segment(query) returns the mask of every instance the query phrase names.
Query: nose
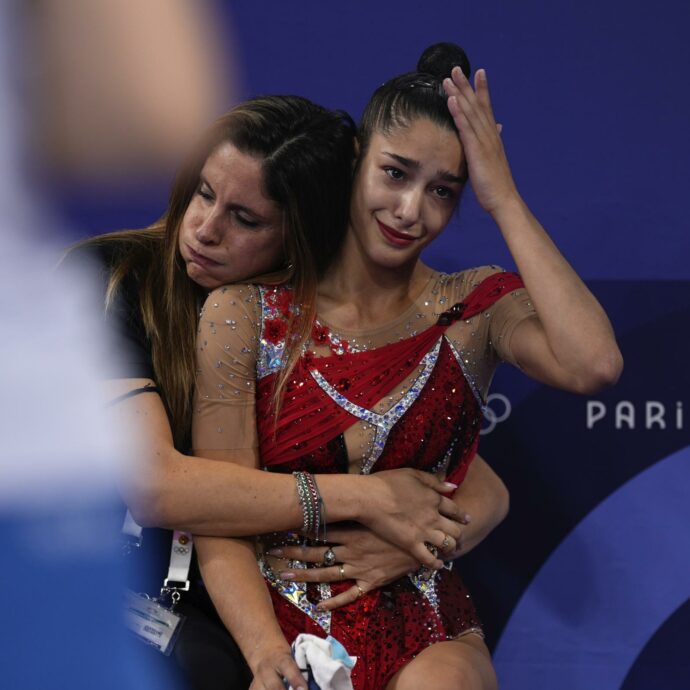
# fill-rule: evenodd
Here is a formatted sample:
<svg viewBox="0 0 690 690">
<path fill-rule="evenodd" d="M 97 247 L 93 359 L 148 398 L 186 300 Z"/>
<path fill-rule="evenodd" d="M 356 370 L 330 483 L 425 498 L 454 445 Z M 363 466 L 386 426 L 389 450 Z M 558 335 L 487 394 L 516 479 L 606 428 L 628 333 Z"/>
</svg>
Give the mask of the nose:
<svg viewBox="0 0 690 690">
<path fill-rule="evenodd" d="M 423 190 L 415 187 L 411 187 L 401 193 L 398 202 L 395 214 L 396 218 L 400 220 L 405 226 L 411 226 L 418 222 L 421 212 L 423 197 Z"/>
<path fill-rule="evenodd" d="M 202 220 L 201 218 L 194 232 L 195 237 L 200 244 L 208 246 L 212 245 L 216 245 L 220 243 L 222 231 L 220 220 L 217 214 L 213 211 L 209 211 Z"/>
</svg>

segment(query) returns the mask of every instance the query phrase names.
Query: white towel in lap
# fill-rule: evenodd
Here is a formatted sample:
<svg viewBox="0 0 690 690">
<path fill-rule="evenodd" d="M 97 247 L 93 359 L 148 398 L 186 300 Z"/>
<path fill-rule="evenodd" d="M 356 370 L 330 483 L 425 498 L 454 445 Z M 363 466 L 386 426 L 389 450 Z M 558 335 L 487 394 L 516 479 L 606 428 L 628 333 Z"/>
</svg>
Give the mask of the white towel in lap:
<svg viewBox="0 0 690 690">
<path fill-rule="evenodd" d="M 350 678 L 351 670 L 357 659 L 348 655 L 341 643 L 331 636 L 325 639 L 309 634 L 300 634 L 293 643 L 293 655 L 298 666 L 304 670 L 310 667 L 312 672 L 313 681 L 318 685 L 314 688 L 310 683 L 310 690 L 354 690 Z M 305 680 L 307 675 L 305 670 Z"/>
</svg>

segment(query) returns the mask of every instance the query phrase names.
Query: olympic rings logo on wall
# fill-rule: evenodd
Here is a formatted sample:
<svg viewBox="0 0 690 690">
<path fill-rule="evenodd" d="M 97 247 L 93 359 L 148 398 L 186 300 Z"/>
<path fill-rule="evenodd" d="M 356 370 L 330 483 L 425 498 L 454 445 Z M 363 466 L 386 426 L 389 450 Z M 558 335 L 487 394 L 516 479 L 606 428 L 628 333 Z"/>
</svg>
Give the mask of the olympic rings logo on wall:
<svg viewBox="0 0 690 690">
<path fill-rule="evenodd" d="M 498 424 L 508 419 L 512 411 L 512 406 L 509 400 L 505 395 L 498 393 L 491 393 L 487 398 L 483 413 L 484 418 L 487 423 L 480 431 L 480 435 L 486 435 L 492 432 Z M 497 412 L 492 405 L 493 401 L 499 401 Z"/>
</svg>

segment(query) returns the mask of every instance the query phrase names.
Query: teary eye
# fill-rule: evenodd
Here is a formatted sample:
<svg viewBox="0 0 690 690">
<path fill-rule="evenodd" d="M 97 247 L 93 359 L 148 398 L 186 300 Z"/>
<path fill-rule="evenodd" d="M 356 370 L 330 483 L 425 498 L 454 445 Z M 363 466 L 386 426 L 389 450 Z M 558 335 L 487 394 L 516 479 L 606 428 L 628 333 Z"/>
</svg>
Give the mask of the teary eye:
<svg viewBox="0 0 690 690">
<path fill-rule="evenodd" d="M 433 189 L 433 193 L 438 197 L 443 200 L 450 200 L 454 199 L 456 195 L 454 190 L 448 187 L 444 186 L 435 186 Z"/>
</svg>

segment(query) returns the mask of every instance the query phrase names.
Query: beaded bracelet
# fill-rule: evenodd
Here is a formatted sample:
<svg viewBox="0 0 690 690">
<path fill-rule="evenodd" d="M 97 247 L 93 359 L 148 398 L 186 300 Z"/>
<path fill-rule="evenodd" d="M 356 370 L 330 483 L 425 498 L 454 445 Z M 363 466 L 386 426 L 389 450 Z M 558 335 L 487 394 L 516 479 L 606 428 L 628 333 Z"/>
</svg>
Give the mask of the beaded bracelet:
<svg viewBox="0 0 690 690">
<path fill-rule="evenodd" d="M 327 542 L 326 525 L 326 511 L 325 504 L 320 494 L 315 478 L 310 474 L 308 474 L 308 479 L 312 486 L 317 499 L 318 511 L 318 519 L 316 527 L 315 539 L 318 541 Z M 319 537 L 319 533 L 321 533 L 321 540 Z"/>
<path fill-rule="evenodd" d="M 303 514 L 303 526 L 302 530 L 305 535 L 309 535 L 315 531 L 316 517 L 316 506 L 312 499 L 312 497 L 306 477 L 307 473 L 303 472 L 293 472 L 296 481 L 298 498 Z"/>
<path fill-rule="evenodd" d="M 326 538 L 325 507 L 317 486 L 316 482 L 311 474 L 305 471 L 293 472 L 296 480 L 298 499 L 303 512 L 303 526 L 302 530 L 306 537 L 312 537 L 318 542 L 320 534 L 323 533 L 323 542 Z"/>
</svg>

